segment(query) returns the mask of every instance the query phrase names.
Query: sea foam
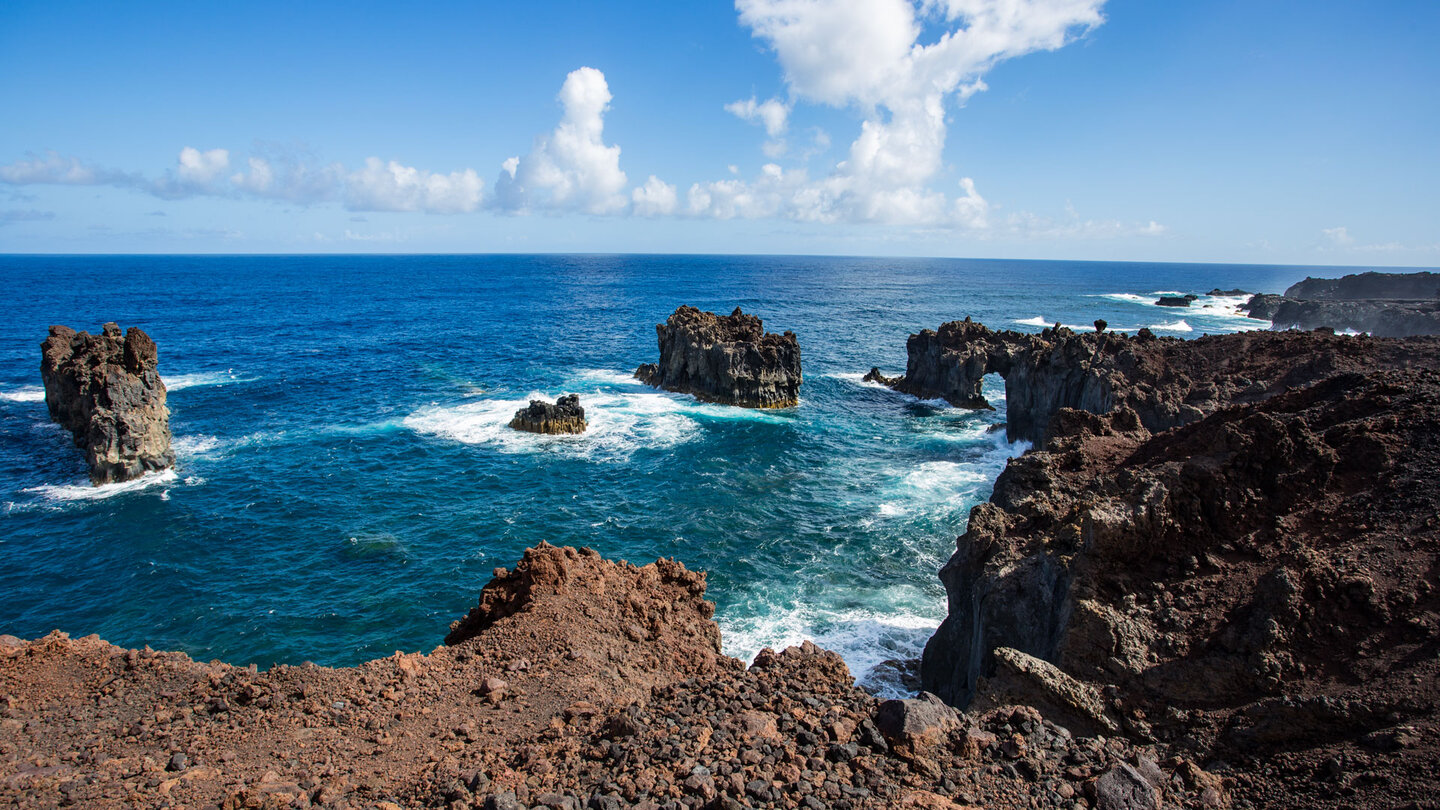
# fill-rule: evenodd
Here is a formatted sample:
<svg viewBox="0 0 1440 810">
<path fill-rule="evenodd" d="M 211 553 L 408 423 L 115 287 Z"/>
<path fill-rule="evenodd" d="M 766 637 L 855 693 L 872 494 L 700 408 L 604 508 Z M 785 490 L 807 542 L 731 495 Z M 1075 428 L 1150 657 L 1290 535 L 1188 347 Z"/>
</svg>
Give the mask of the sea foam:
<svg viewBox="0 0 1440 810">
<path fill-rule="evenodd" d="M 43 387 L 35 386 L 17 386 L 0 390 L 0 401 L 22 403 L 45 402 L 45 393 Z"/>
<path fill-rule="evenodd" d="M 22 493 L 35 495 L 45 500 L 57 502 L 97 501 L 136 492 L 158 486 L 175 483 L 179 478 L 173 468 L 161 471 L 149 473 L 139 478 L 128 481 L 97 486 L 83 484 L 43 485 L 22 489 Z"/>
</svg>

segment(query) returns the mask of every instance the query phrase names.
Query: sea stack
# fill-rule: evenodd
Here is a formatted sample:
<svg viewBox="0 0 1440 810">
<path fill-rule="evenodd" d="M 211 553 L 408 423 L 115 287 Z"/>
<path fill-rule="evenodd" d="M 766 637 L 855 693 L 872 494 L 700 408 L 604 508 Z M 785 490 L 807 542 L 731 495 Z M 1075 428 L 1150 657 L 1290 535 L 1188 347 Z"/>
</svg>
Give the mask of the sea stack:
<svg viewBox="0 0 1440 810">
<path fill-rule="evenodd" d="M 58 325 L 50 326 L 48 338 L 42 342 L 41 372 L 50 418 L 72 432 L 76 445 L 84 449 L 93 485 L 127 481 L 174 465 L 165 386 L 157 371 L 157 346 L 145 332 L 134 326 L 124 333 L 116 323 L 106 323 L 100 336 Z"/>
<path fill-rule="evenodd" d="M 691 394 L 703 401 L 754 408 L 785 408 L 798 405 L 798 391 L 802 380 L 800 349 L 795 335 L 788 330 L 781 335 L 764 332 L 761 318 L 743 313 L 738 307 L 728 317 L 682 305 L 663 323 L 656 326 L 660 355 L 659 364 L 644 364 L 637 369 L 635 377 L 645 383 L 674 392 Z"/>
<path fill-rule="evenodd" d="M 513 429 L 540 434 L 581 434 L 587 429 L 587 423 L 584 410 L 580 405 L 578 395 L 571 394 L 560 397 L 554 404 L 541 400 L 531 400 L 528 407 L 518 410 L 509 425 Z"/>
</svg>

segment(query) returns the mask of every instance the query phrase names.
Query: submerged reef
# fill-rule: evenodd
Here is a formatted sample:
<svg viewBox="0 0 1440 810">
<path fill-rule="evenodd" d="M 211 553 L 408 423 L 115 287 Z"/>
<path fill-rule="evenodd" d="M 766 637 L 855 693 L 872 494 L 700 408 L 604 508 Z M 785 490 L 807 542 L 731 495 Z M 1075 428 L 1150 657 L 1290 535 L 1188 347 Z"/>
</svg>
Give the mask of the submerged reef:
<svg viewBox="0 0 1440 810">
<path fill-rule="evenodd" d="M 634 377 L 650 385 L 679 393 L 690 394 L 703 401 L 754 408 L 786 408 L 798 405 L 798 391 L 802 380 L 800 348 L 796 337 L 790 330 L 780 335 L 764 332 L 761 318 L 743 313 L 738 307 L 727 317 L 682 305 L 663 323 L 656 326 L 660 355 L 659 364 L 644 364 L 636 370 Z"/>
<path fill-rule="evenodd" d="M 580 404 L 578 394 L 561 396 L 554 404 L 539 400 L 531 400 L 528 406 L 517 411 L 509 424 L 510 428 L 538 434 L 582 434 L 588 426 L 584 409 Z"/>
<path fill-rule="evenodd" d="M 58 325 L 49 327 L 49 336 L 43 341 L 41 371 L 49 417 L 72 433 L 76 445 L 84 449 L 92 483 L 98 485 L 130 480 L 174 465 L 165 386 L 157 371 L 158 352 L 155 344 L 143 330 L 133 326 L 123 334 L 116 323 L 106 323 L 100 336 Z"/>
</svg>

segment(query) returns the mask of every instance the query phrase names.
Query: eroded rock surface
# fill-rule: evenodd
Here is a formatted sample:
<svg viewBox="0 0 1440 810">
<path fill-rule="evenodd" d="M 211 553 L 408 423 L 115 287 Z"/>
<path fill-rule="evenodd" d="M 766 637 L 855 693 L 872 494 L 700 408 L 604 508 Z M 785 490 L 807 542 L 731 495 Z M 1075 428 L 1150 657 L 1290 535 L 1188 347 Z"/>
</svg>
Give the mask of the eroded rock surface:
<svg viewBox="0 0 1440 810">
<path fill-rule="evenodd" d="M 977 324 L 946 325 L 940 334 L 914 338 L 917 378 L 967 396 L 984 370 L 1006 373 L 1009 411 L 1040 441 L 1035 450 L 1011 461 L 941 572 L 950 614 L 924 651 L 923 686 L 958 706 L 1030 703 L 1078 732 L 1116 727 L 1124 736 L 1231 763 L 1240 791 L 1262 805 L 1398 806 L 1425 799 L 1417 786 L 1440 787 L 1427 769 L 1440 750 L 1440 477 L 1440 338 L 1394 340 L 1315 333 L 1250 333 L 1183 341 L 1068 334 L 1065 329 L 1029 336 L 990 332 Z M 1122 773 L 1111 782 L 1123 794 L 1135 780 Z"/>
<path fill-rule="evenodd" d="M 509 425 L 513 429 L 540 434 L 582 434 L 588 426 L 584 409 L 580 404 L 578 394 L 561 396 L 554 404 L 540 400 L 531 400 L 528 406 L 517 411 Z"/>
<path fill-rule="evenodd" d="M 764 332 L 761 318 L 745 314 L 737 307 L 730 316 L 720 316 L 682 305 L 664 323 L 656 326 L 660 352 L 660 363 L 640 365 L 634 376 L 642 382 L 674 392 L 691 394 L 704 401 L 755 408 L 785 408 L 797 405 L 799 387 L 802 381 L 800 348 L 794 333 L 787 331 L 781 335 Z"/>
<path fill-rule="evenodd" d="M 1283 296 L 1265 294 L 1253 296 L 1242 308 L 1250 317 L 1271 321 L 1275 329 L 1305 329 L 1327 328 L 1339 331 L 1366 332 L 1379 337 L 1403 337 L 1440 334 L 1440 273 L 1422 272 L 1400 274 L 1369 272 L 1333 279 L 1308 278 L 1289 287 Z"/>
<path fill-rule="evenodd" d="M 50 418 L 71 432 L 78 447 L 84 449 L 92 483 L 96 485 L 125 481 L 174 466 L 165 387 L 157 371 L 158 352 L 155 343 L 140 328 L 132 327 L 122 335 L 119 325 L 108 322 L 98 336 L 61 326 L 51 326 L 42 348 L 41 374 Z"/>
<path fill-rule="evenodd" d="M 1168 807 L 1224 807 L 1230 800 L 1229 783 L 1193 762 L 1124 739 L 1078 738 L 1029 708 L 1003 707 L 968 718 L 933 698 L 902 702 L 893 724 L 881 702 L 857 687 L 839 656 L 808 643 L 781 652 L 761 651 L 751 666 L 717 653 L 719 633 L 704 597 L 704 577 L 668 559 L 640 567 L 603 560 L 594 551 L 541 545 L 485 586 L 478 607 L 453 627 L 447 644 L 428 654 L 400 654 L 347 669 L 280 665 L 267 671 L 192 660 L 181 653 L 121 649 L 93 637 L 72 639 L 59 632 L 31 642 L 0 635 L 0 805 L 109 807 L 550 808 L 922 808 L 1067 806 L 1095 792 L 1116 763 L 1131 763 Z"/>
</svg>

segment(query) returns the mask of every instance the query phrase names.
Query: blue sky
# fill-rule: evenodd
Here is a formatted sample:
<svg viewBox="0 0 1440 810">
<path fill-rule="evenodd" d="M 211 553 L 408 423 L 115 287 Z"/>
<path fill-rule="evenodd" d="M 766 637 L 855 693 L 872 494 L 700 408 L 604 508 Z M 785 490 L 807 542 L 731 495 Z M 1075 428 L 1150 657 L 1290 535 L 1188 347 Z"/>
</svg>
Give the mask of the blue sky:
<svg viewBox="0 0 1440 810">
<path fill-rule="evenodd" d="M 127 4 L 8 0 L 0 18 L 0 252 L 743 252 L 1435 266 L 1440 263 L 1440 48 L 1440 2 L 1146 2 L 1118 0 L 742 0 L 736 3 L 373 3 Z"/>
</svg>

